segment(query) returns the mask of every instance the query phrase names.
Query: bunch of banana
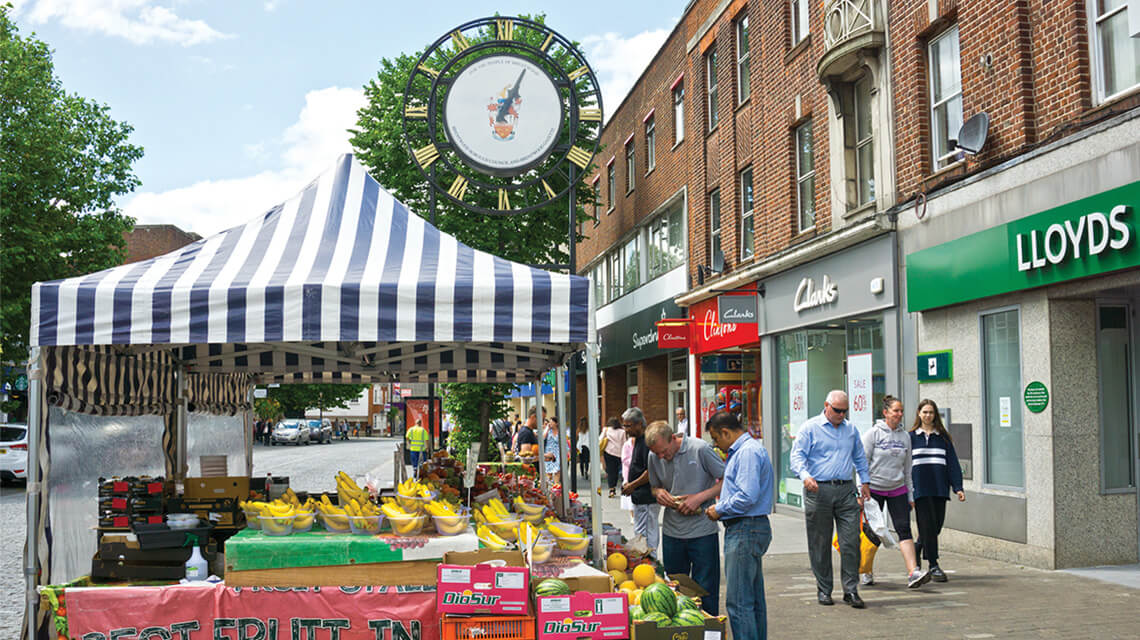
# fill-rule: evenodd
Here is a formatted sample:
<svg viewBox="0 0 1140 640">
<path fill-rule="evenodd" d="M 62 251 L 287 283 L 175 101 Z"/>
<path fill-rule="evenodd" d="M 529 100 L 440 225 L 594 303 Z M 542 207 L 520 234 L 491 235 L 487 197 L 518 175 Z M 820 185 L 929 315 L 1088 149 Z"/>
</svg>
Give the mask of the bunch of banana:
<svg viewBox="0 0 1140 640">
<path fill-rule="evenodd" d="M 551 520 L 547 522 L 547 530 L 551 532 L 555 537 L 559 548 L 572 551 L 580 551 L 584 550 L 588 547 L 590 540 L 586 533 L 578 528 L 556 520 Z"/>
<path fill-rule="evenodd" d="M 479 525 L 476 530 L 477 536 L 486 547 L 497 550 L 505 550 L 514 548 L 514 545 L 497 534 L 485 525 Z"/>
<path fill-rule="evenodd" d="M 351 518 L 355 518 L 354 520 L 350 520 L 350 524 L 369 533 L 378 533 L 380 529 L 380 522 L 378 517 L 381 513 L 381 509 L 369 500 L 361 502 L 354 498 L 350 498 L 348 502 L 344 506 L 345 513 Z"/>
<path fill-rule="evenodd" d="M 328 531 L 345 532 L 350 530 L 350 526 L 348 518 L 348 514 L 345 508 L 333 505 L 327 494 L 322 494 L 321 501 L 315 505 L 322 515 L 322 520 L 325 527 Z"/>
<path fill-rule="evenodd" d="M 451 505 L 445 501 L 433 500 L 425 504 L 425 509 L 433 518 L 440 533 L 447 535 L 456 535 L 467 529 L 468 524 L 468 519 L 465 513 L 457 513 Z"/>
<path fill-rule="evenodd" d="M 402 507 L 397 502 L 386 498 L 380 508 L 381 511 L 388 519 L 394 532 L 403 535 L 415 535 L 419 533 L 424 523 L 425 516 L 421 515 L 418 511 L 410 512 Z"/>
<path fill-rule="evenodd" d="M 512 503 L 513 508 L 515 512 L 524 516 L 537 517 L 541 520 L 541 516 L 545 515 L 546 507 L 543 505 L 534 505 L 526 503 L 521 496 L 516 496 Z M 538 522 L 532 519 L 532 522 Z"/>
<path fill-rule="evenodd" d="M 337 489 L 339 504 L 343 506 L 347 505 L 351 500 L 355 499 L 358 503 L 362 503 L 370 501 L 370 496 L 367 490 L 363 489 L 349 476 L 343 471 L 338 471 L 336 477 Z"/>
<path fill-rule="evenodd" d="M 246 502 L 243 508 L 255 508 L 259 510 L 261 527 L 263 531 L 281 534 L 292 528 L 292 520 L 296 515 L 296 505 L 278 499 L 271 502 Z"/>
<path fill-rule="evenodd" d="M 507 541 L 514 541 L 517 536 L 517 526 L 519 522 L 518 516 L 510 513 L 499 499 L 493 498 L 484 505 L 481 510 L 481 516 L 486 522 L 487 526 L 503 539 Z"/>
</svg>

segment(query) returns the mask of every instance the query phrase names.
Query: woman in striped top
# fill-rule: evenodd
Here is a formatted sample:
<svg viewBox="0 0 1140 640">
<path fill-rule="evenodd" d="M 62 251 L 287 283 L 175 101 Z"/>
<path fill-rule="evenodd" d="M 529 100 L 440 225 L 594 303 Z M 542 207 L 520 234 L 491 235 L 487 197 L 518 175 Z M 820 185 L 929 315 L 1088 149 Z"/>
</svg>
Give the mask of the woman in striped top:
<svg viewBox="0 0 1140 640">
<path fill-rule="evenodd" d="M 930 575 L 936 582 L 947 582 L 947 577 L 938 564 L 938 536 L 944 523 L 946 507 L 951 489 L 957 496 L 959 501 L 965 501 L 961 467 L 950 436 L 942 422 L 936 403 L 932 400 L 922 399 L 918 405 L 918 414 L 911 430 L 912 474 L 914 506 L 919 535 L 916 548 L 928 562 Z"/>
</svg>

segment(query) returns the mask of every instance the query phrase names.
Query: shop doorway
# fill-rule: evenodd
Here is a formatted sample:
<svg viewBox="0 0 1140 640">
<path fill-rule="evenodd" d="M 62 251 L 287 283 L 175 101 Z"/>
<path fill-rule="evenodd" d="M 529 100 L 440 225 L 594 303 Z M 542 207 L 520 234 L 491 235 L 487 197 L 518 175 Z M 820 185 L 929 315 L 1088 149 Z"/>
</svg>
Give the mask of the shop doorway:
<svg viewBox="0 0 1140 640">
<path fill-rule="evenodd" d="M 669 358 L 669 380 L 668 385 L 669 407 L 668 419 L 673 427 L 677 429 L 676 418 L 676 410 L 680 408 L 685 410 L 690 427 L 689 434 L 693 434 L 697 432 L 691 428 L 692 422 L 687 400 L 688 388 L 687 380 L 688 376 L 687 358 L 684 354 Z"/>
<path fill-rule="evenodd" d="M 1101 489 L 1106 492 L 1137 492 L 1138 508 L 1140 513 L 1140 494 L 1137 490 L 1137 471 L 1140 466 L 1140 443 L 1137 436 L 1136 421 L 1137 407 L 1135 377 L 1135 327 L 1132 320 L 1135 303 L 1102 301 L 1097 305 L 1097 358 L 1100 412 Z M 1137 543 L 1140 553 L 1140 518 L 1138 518 Z"/>
</svg>

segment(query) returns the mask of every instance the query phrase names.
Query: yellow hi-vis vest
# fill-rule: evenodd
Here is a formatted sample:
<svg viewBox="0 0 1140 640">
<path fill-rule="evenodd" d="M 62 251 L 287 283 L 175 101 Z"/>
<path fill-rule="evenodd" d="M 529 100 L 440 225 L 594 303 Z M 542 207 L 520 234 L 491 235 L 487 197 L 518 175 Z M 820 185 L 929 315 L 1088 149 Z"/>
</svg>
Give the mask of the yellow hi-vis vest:
<svg viewBox="0 0 1140 640">
<path fill-rule="evenodd" d="M 429 435 L 426 429 L 422 426 L 416 425 L 411 428 L 407 433 L 408 446 L 410 451 L 417 452 L 425 451 L 428 445 Z"/>
</svg>

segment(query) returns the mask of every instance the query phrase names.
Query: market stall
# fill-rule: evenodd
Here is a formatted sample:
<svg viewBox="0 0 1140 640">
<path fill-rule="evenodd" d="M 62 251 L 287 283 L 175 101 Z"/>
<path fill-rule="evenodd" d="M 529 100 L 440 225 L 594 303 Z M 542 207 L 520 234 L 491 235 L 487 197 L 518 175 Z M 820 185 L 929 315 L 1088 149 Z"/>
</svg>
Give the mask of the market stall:
<svg viewBox="0 0 1140 640">
<path fill-rule="evenodd" d="M 41 607 L 37 587 L 79 578 L 75 562 L 53 563 L 53 557 L 88 558 L 94 541 L 61 534 L 73 513 L 89 512 L 98 487 L 84 469 L 52 464 L 62 442 L 89 452 L 103 446 L 127 456 L 150 456 L 138 473 L 163 473 L 164 493 L 182 499 L 194 463 L 192 425 L 203 423 L 244 443 L 245 461 L 227 460 L 228 469 L 249 474 L 248 410 L 252 385 L 277 382 L 530 382 L 563 365 L 574 352 L 585 349 L 591 398 L 596 394 L 595 329 L 588 279 L 543 271 L 471 249 L 414 215 L 375 182 L 352 155 L 345 155 L 297 196 L 257 218 L 165 256 L 80 277 L 33 286 L 30 375 L 28 515 L 27 608 L 34 627 L 45 623 L 50 612 Z M 215 607 L 201 615 L 227 619 L 231 599 L 249 603 L 251 592 L 232 587 L 186 587 L 176 595 L 156 587 L 145 596 L 161 603 L 192 594 Z M 289 543 L 254 541 L 247 532 L 233 537 L 236 550 L 249 543 L 243 562 L 261 557 L 266 544 L 304 544 L 303 534 Z M 396 559 L 379 538 L 366 550 L 332 552 Z M 601 508 L 594 508 L 592 526 L 594 539 L 601 540 Z M 459 551 L 475 542 L 456 535 L 448 550 Z M 597 439 L 597 408 L 590 402 L 591 440 Z M 276 594 L 272 607 L 295 612 L 292 604 Z M 115 590 L 97 590 L 80 598 L 113 598 Z M 172 637 L 168 626 L 154 637 Z M 135 434 L 132 440 L 114 441 L 125 433 Z M 243 516 L 233 511 L 235 529 Z M 368 625 L 393 618 L 369 618 Z M 590 484 L 600 482 L 595 468 Z M 372 496 L 370 509 L 382 503 Z"/>
</svg>

